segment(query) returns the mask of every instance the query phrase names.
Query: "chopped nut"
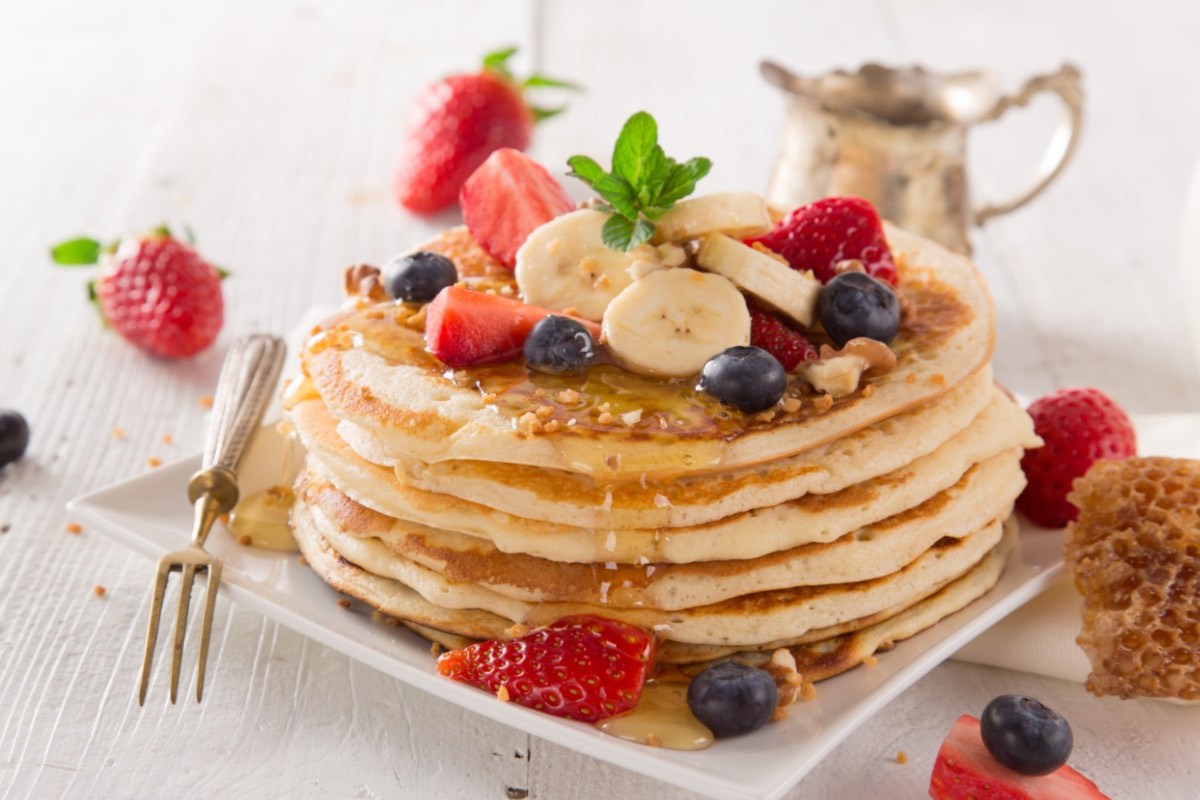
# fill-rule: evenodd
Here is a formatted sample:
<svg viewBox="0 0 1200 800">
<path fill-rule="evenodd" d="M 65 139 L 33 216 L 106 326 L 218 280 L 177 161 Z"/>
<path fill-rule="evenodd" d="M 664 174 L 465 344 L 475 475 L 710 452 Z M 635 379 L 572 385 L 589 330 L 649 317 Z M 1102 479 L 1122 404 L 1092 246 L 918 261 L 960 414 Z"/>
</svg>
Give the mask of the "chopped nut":
<svg viewBox="0 0 1200 800">
<path fill-rule="evenodd" d="M 869 397 L 873 394 L 875 389 L 874 384 L 867 383 L 862 389 L 861 393 L 863 397 Z"/>
<path fill-rule="evenodd" d="M 559 403 L 566 405 L 571 405 L 577 403 L 580 398 L 579 392 L 573 389 L 565 389 L 556 393 L 555 398 Z"/>
<path fill-rule="evenodd" d="M 162 436 L 162 441 L 164 444 L 169 445 L 173 443 L 173 438 L 172 434 L 168 433 Z"/>
<path fill-rule="evenodd" d="M 608 288 L 612 284 L 612 279 L 610 275 L 606 273 L 603 273 L 596 278 L 593 282 L 593 288 L 602 289 Z"/>
<path fill-rule="evenodd" d="M 813 683 L 805 681 L 801 686 L 801 695 L 803 699 L 807 701 L 815 699 L 817 695 L 816 687 Z"/>
<path fill-rule="evenodd" d="M 156 468 L 162 465 L 162 461 L 158 458 L 154 456 L 152 456 L 147 459 L 147 466 L 151 468 Z"/>
<path fill-rule="evenodd" d="M 658 492 L 654 497 L 653 501 L 655 506 L 659 508 L 665 508 L 672 507 L 672 504 L 668 497 Z"/>
<path fill-rule="evenodd" d="M 803 682 L 802 677 L 796 668 L 796 662 L 793 654 L 786 648 L 779 648 L 772 652 L 771 658 L 763 668 L 774 680 L 778 689 L 777 707 L 783 707 L 794 702 Z"/>
<path fill-rule="evenodd" d="M 242 535 L 237 538 L 238 543 L 244 546 L 252 546 L 253 542 L 252 538 L 248 535 Z"/>
<path fill-rule="evenodd" d="M 787 413 L 793 413 L 799 410 L 802 404 L 798 398 L 794 397 L 788 397 L 783 402 L 783 410 Z"/>
<path fill-rule="evenodd" d="M 549 405 L 541 405 L 535 410 L 536 415 L 539 419 L 544 420 L 551 416 L 554 411 L 553 407 Z"/>
<path fill-rule="evenodd" d="M 769 422 L 773 420 L 776 414 L 774 410 L 769 409 L 754 415 L 755 420 L 763 422 Z"/>
<path fill-rule="evenodd" d="M 652 733 L 645 734 L 644 741 L 645 745 L 652 747 L 662 747 L 662 741 L 660 737 Z"/>
<path fill-rule="evenodd" d="M 504 702 L 509 702 L 510 698 L 506 685 L 501 684 L 496 691 L 496 696 L 499 701 Z"/>
<path fill-rule="evenodd" d="M 390 627 L 397 628 L 401 627 L 403 623 L 398 619 L 389 615 L 384 617 L 384 624 Z"/>
<path fill-rule="evenodd" d="M 116 427 L 112 429 L 112 437 L 118 440 L 123 440 L 126 434 L 125 430 L 121 427 Z"/>
<path fill-rule="evenodd" d="M 573 427 L 579 422 L 576 418 L 570 418 L 566 424 L 568 428 Z"/>
<path fill-rule="evenodd" d="M 611 414 L 612 413 L 604 412 L 597 417 L 597 421 L 599 424 L 606 425 L 611 424 L 613 418 Z"/>
<path fill-rule="evenodd" d="M 486 392 L 481 397 L 482 402 L 486 405 L 494 404 L 497 399 L 496 393 L 492 392 Z"/>
<path fill-rule="evenodd" d="M 867 272 L 865 265 L 860 259 L 844 259 L 834 264 L 834 270 L 835 274 L 841 274 L 847 272 Z"/>
<path fill-rule="evenodd" d="M 526 412 L 517 420 L 518 429 L 527 434 L 536 434 L 542 432 L 543 427 L 537 416 L 534 412 Z"/>
<path fill-rule="evenodd" d="M 507 638 L 519 638 L 528 634 L 530 629 L 522 623 L 515 623 L 502 631 Z"/>
<path fill-rule="evenodd" d="M 101 585 L 97 585 L 93 587 L 93 594 L 98 597 L 104 597 L 107 592 L 106 587 Z"/>
<path fill-rule="evenodd" d="M 896 758 L 896 762 L 901 765 L 907 764 L 908 760 L 907 753 L 902 750 L 897 753 Z"/>
<path fill-rule="evenodd" d="M 542 387 L 538 387 L 533 393 L 533 396 L 537 398 L 542 398 L 546 397 L 548 393 L 546 389 Z"/>
<path fill-rule="evenodd" d="M 347 297 L 357 296 L 376 302 L 383 302 L 388 299 L 381 278 L 381 270 L 371 265 L 361 264 L 348 267 L 344 273 L 344 292 Z"/>
<path fill-rule="evenodd" d="M 787 719 L 790 710 L 784 705 L 780 705 L 775 708 L 771 716 L 771 721 L 776 722 Z"/>
<path fill-rule="evenodd" d="M 336 601 L 338 606 L 344 609 L 349 609 L 352 604 L 352 600 L 345 598 L 341 598 Z"/>
<path fill-rule="evenodd" d="M 83 530 L 82 526 L 73 522 L 69 522 L 64 528 L 65 532 L 76 535 L 81 534 Z"/>
<path fill-rule="evenodd" d="M 607 467 L 614 472 L 618 470 L 620 466 L 620 454 L 610 454 L 605 457 L 604 462 Z"/>
<path fill-rule="evenodd" d="M 894 352 L 882 342 L 864 337 L 857 337 L 845 343 L 841 350 L 836 350 L 828 345 L 821 345 L 819 359 L 799 365 L 796 370 L 817 390 L 829 393 L 837 398 L 851 393 L 857 389 L 862 375 L 868 371 L 887 372 L 896 366 L 896 358 Z"/>
<path fill-rule="evenodd" d="M 557 420 L 550 420 L 544 424 L 543 428 L 545 433 L 553 433 L 559 430 L 560 426 L 560 422 Z"/>
<path fill-rule="evenodd" d="M 442 652 L 442 648 L 440 644 L 436 641 L 432 641 L 430 647 L 430 653 L 436 657 Z"/>
<path fill-rule="evenodd" d="M 609 412 L 611 409 L 611 403 L 606 402 L 601 405 L 597 408 L 601 412 Z"/>
<path fill-rule="evenodd" d="M 820 413 L 824 413 L 830 410 L 834 403 L 833 395 L 826 393 L 814 399 L 813 404 L 814 409 Z"/>
<path fill-rule="evenodd" d="M 198 401 L 201 406 L 205 408 L 212 408 L 214 399 L 211 395 L 206 395 L 200 397 Z"/>
<path fill-rule="evenodd" d="M 376 320 L 382 319 L 384 316 L 384 312 L 378 308 L 370 308 L 363 312 L 363 317 L 367 319 Z"/>
<path fill-rule="evenodd" d="M 878 659 L 873 655 L 866 655 L 863 660 L 863 664 L 869 667 L 873 667 L 878 665 Z"/>
<path fill-rule="evenodd" d="M 635 410 L 624 413 L 620 415 L 624 424 L 631 427 L 638 423 L 642 419 L 643 410 L 639 408 Z"/>
<path fill-rule="evenodd" d="M 426 326 L 427 312 L 428 305 L 423 305 L 420 309 L 408 317 L 404 323 L 407 327 L 417 330 L 424 331 Z"/>
</svg>

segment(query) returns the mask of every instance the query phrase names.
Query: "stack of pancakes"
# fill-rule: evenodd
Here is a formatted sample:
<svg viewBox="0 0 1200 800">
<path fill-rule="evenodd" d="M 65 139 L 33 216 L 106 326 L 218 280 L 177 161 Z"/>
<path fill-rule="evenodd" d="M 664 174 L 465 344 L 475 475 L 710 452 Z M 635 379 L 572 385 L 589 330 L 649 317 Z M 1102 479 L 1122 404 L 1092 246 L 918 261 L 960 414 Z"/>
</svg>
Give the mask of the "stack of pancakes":
<svg viewBox="0 0 1200 800">
<path fill-rule="evenodd" d="M 834 399 L 791 376 L 784 402 L 753 417 L 719 405 L 686 381 L 658 381 L 603 364 L 576 375 L 531 374 L 521 362 L 452 371 L 424 351 L 420 307 L 373 301 L 365 291 L 314 331 L 301 357 L 305 378 L 288 395 L 289 416 L 308 453 L 292 516 L 293 530 L 308 563 L 335 589 L 357 597 L 445 646 L 510 635 L 570 614 L 591 613 L 618 618 L 658 632 L 660 661 L 688 669 L 732 654 L 750 662 L 788 646 L 808 681 L 833 675 L 963 607 L 996 584 L 1016 534 L 1008 516 L 1025 482 L 1019 463 L 1023 448 L 1039 444 L 1027 415 L 991 380 L 993 317 L 987 290 L 972 264 L 923 239 L 889 228 L 905 309 L 892 372 L 866 376 L 853 393 Z M 468 286 L 509 295 L 516 287 L 461 227 L 422 247 L 451 257 Z"/>
</svg>

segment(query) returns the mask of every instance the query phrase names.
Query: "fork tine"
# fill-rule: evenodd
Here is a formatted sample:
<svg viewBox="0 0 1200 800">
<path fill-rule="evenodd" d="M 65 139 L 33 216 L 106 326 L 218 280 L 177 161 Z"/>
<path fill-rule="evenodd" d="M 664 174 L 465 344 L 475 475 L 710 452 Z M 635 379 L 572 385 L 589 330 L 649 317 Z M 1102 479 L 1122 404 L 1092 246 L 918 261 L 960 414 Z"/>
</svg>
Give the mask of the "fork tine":
<svg viewBox="0 0 1200 800">
<path fill-rule="evenodd" d="M 160 614 L 170 569 L 170 563 L 164 560 L 160 560 L 157 566 L 157 571 L 146 639 L 145 649 L 140 679 L 139 694 L 139 706 L 144 706 L 153 659 L 160 619 Z"/>
<path fill-rule="evenodd" d="M 217 589 L 220 582 L 222 565 L 220 561 L 215 561 L 207 566 L 206 592 L 198 657 L 196 683 L 196 699 L 199 703 L 202 698 L 211 629 L 215 608 Z"/>
<path fill-rule="evenodd" d="M 190 563 L 183 566 L 172 657 L 170 693 L 169 697 L 172 704 L 176 702 L 181 669 L 182 655 L 192 588 L 196 569 L 195 565 Z"/>
</svg>

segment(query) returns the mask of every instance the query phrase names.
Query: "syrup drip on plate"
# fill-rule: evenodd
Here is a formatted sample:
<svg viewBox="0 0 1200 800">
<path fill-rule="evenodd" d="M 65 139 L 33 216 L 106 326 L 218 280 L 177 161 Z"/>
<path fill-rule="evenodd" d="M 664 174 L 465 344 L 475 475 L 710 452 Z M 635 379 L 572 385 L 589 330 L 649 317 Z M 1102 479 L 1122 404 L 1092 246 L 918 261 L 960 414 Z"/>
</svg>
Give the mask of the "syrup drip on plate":
<svg viewBox="0 0 1200 800">
<path fill-rule="evenodd" d="M 295 499 L 292 490 L 285 486 L 273 486 L 263 491 L 252 494 L 239 501 L 230 515 L 229 529 L 234 539 L 242 544 L 271 550 L 294 551 L 298 549 L 289 525 L 289 511 Z"/>
<path fill-rule="evenodd" d="M 645 685 L 637 706 L 629 713 L 599 721 L 595 726 L 604 732 L 632 742 L 679 750 L 696 750 L 708 748 L 713 742 L 713 733 L 695 718 L 688 707 L 686 698 L 688 683 L 679 681 L 651 681 Z"/>
</svg>

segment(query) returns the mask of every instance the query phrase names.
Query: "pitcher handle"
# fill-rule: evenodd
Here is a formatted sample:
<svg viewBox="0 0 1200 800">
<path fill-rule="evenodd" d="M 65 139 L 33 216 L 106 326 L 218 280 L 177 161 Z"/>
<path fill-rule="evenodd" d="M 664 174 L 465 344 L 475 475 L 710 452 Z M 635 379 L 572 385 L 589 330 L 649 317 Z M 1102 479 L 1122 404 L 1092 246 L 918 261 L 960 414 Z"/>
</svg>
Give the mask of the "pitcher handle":
<svg viewBox="0 0 1200 800">
<path fill-rule="evenodd" d="M 1060 174 L 1075 152 L 1081 132 L 1083 98 L 1080 72 L 1073 64 L 1063 64 L 1058 72 L 1029 78 L 1016 94 L 1004 96 L 987 116 L 987 120 L 997 119 L 1010 108 L 1026 106 L 1036 95 L 1044 91 L 1054 92 L 1062 100 L 1066 113 L 1054 132 L 1033 185 L 1015 197 L 1005 202 L 985 205 L 973 211 L 975 225 L 981 225 L 992 218 L 1012 211 L 1023 206 L 1039 194 Z"/>
</svg>

